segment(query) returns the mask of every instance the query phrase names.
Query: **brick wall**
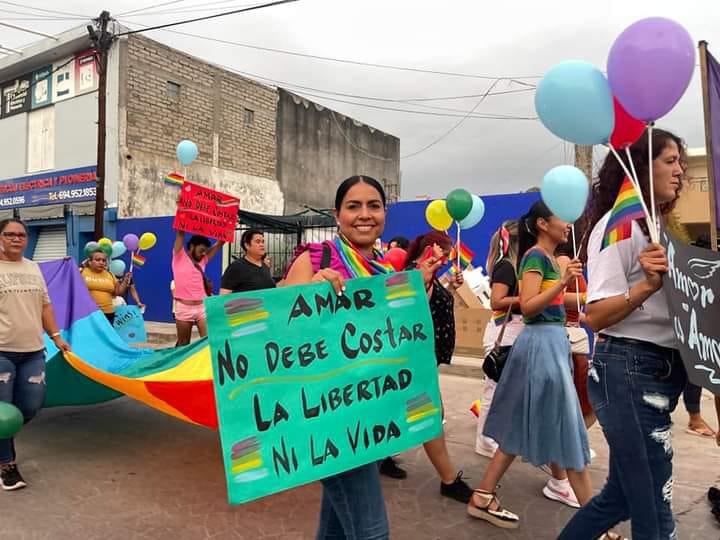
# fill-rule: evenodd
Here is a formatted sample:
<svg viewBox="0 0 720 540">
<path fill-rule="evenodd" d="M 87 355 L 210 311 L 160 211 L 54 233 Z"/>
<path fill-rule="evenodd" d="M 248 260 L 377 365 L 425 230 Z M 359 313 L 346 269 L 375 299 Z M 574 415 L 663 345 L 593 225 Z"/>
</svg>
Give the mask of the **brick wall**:
<svg viewBox="0 0 720 540">
<path fill-rule="evenodd" d="M 275 142 L 277 99 L 275 90 L 223 70 L 143 36 L 132 35 L 127 42 L 125 101 L 126 117 L 126 145 L 128 150 L 136 149 L 165 157 L 174 157 L 176 144 L 183 139 L 191 139 L 199 146 L 198 163 L 262 178 L 276 179 L 276 146 Z M 168 80 L 179 85 L 179 95 L 172 98 L 168 91 Z M 248 124 L 247 111 L 252 111 L 252 123 Z"/>
</svg>

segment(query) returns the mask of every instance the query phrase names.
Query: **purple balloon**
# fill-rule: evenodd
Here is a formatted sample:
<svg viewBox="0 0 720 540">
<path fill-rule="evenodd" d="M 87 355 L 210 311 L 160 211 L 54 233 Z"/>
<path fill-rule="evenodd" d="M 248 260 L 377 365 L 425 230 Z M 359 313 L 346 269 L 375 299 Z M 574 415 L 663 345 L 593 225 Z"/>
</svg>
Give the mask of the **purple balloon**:
<svg viewBox="0 0 720 540">
<path fill-rule="evenodd" d="M 138 250 L 139 244 L 139 239 L 137 235 L 131 233 L 127 234 L 123 237 L 123 242 L 128 251 L 133 252 Z"/>
<path fill-rule="evenodd" d="M 609 53 L 607 68 L 609 84 L 614 94 L 629 114 L 642 121 L 652 122 L 662 117 L 670 111 L 680 99 L 688 87 L 694 71 L 695 59 L 695 45 L 690 35 L 684 27 L 669 18 L 653 17 L 640 20 L 625 29 L 615 41 Z"/>
</svg>

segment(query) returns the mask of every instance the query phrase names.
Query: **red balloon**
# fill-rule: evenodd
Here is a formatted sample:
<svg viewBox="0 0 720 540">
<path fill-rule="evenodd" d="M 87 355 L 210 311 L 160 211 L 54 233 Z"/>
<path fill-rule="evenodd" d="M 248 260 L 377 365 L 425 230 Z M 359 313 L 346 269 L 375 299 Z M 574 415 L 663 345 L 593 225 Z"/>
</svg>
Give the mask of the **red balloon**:
<svg viewBox="0 0 720 540">
<path fill-rule="evenodd" d="M 407 252 L 401 248 L 396 248 L 389 249 L 385 254 L 385 259 L 390 262 L 393 267 L 396 271 L 404 271 L 407 257 Z"/>
<path fill-rule="evenodd" d="M 631 116 L 624 108 L 617 98 L 613 97 L 614 102 L 615 124 L 613 132 L 610 138 L 610 144 L 616 149 L 623 149 L 635 143 L 643 133 L 646 127 L 643 122 Z"/>
</svg>

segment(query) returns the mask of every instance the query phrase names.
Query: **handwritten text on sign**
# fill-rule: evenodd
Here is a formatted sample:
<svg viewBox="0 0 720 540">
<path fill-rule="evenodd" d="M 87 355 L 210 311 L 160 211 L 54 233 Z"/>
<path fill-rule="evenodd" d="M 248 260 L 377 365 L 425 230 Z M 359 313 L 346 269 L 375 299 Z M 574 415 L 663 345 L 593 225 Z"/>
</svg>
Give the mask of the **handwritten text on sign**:
<svg viewBox="0 0 720 540">
<path fill-rule="evenodd" d="M 197 234 L 229 242 L 233 241 L 240 201 L 239 199 L 193 183 L 186 180 L 183 184 L 173 227 L 177 230 L 181 230 L 193 234 Z"/>
<path fill-rule="evenodd" d="M 406 450 L 438 436 L 441 431 L 441 408 L 434 351 L 433 326 L 420 273 L 413 272 L 348 281 L 346 294 L 338 297 L 327 283 L 252 292 L 206 299 L 218 416 L 230 503 L 240 503 L 337 474 Z"/>
<path fill-rule="evenodd" d="M 720 253 L 687 245 L 678 240 L 667 231 L 663 231 L 662 239 L 667 251 L 669 271 L 664 280 L 663 286 L 673 322 L 674 329 L 683 362 L 689 377 L 692 382 L 720 395 L 720 302 L 716 302 L 715 291 L 720 291 Z"/>
</svg>

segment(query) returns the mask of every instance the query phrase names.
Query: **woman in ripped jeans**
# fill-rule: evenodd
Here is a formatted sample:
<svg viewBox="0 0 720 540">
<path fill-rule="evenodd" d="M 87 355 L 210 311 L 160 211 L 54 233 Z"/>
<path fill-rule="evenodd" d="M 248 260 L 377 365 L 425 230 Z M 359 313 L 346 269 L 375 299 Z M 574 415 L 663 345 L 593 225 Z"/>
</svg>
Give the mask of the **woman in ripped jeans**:
<svg viewBox="0 0 720 540">
<path fill-rule="evenodd" d="M 669 269 L 664 247 L 648 241 L 650 224 L 644 219 L 632 222 L 630 237 L 606 246 L 603 241 L 613 205 L 625 178 L 623 170 L 614 156 L 608 155 L 600 171 L 587 216 L 592 232 L 583 250 L 587 257 L 589 275 L 587 317 L 588 324 L 599 333 L 588 381 L 589 396 L 610 447 L 608 480 L 602 491 L 575 515 L 559 536 L 559 540 L 597 538 L 621 521 L 630 520 L 633 540 L 676 539 L 677 533 L 672 513 L 673 476 L 672 471 L 672 428 L 671 415 L 686 384 L 687 377 L 676 347 L 675 336 L 666 301 L 661 289 L 663 276 Z M 649 167 L 653 168 L 655 200 L 658 220 L 664 220 L 677 200 L 686 166 L 686 153 L 681 139 L 668 132 L 657 129 L 652 132 L 652 163 L 648 162 L 648 137 L 647 132 L 630 148 L 645 205 L 650 209 Z"/>
<path fill-rule="evenodd" d="M 22 412 L 25 422 L 30 421 L 42 407 L 45 395 L 45 345 L 42 337 L 45 330 L 58 348 L 67 352 L 70 348 L 58 331 L 44 278 L 37 264 L 22 257 L 28 241 L 28 230 L 22 222 L 14 219 L 0 220 L 0 401 L 12 403 Z M 27 486 L 15 463 L 16 456 L 13 438 L 0 439 L 0 487 L 7 492 Z"/>
</svg>

